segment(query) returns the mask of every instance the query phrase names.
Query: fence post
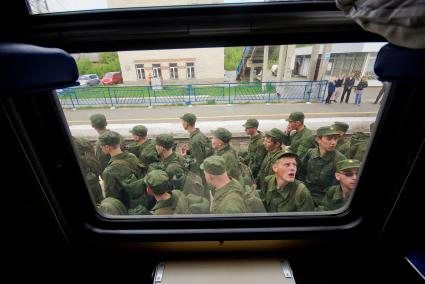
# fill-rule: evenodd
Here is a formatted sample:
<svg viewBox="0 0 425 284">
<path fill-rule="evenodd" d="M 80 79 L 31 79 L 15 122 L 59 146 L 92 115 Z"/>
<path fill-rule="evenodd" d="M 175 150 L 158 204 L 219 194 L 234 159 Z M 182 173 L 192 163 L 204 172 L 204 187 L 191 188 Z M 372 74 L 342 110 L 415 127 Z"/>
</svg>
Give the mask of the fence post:
<svg viewBox="0 0 425 284">
<path fill-rule="evenodd" d="M 310 87 L 308 93 L 308 97 L 307 102 L 311 102 L 311 94 L 313 91 L 313 81 L 310 82 Z"/>
<path fill-rule="evenodd" d="M 72 106 L 73 110 L 76 110 L 76 108 L 72 99 L 72 97 L 71 92 L 68 94 L 71 101 Z"/>
<path fill-rule="evenodd" d="M 191 100 L 191 85 L 189 84 L 187 85 L 188 101 L 185 103 L 188 105 L 192 105 Z M 184 100 L 184 97 L 183 98 Z"/>
<path fill-rule="evenodd" d="M 76 104 L 79 105 L 79 102 L 77 94 L 75 90 L 73 88 L 72 90 L 72 94 L 73 92 L 76 102 Z M 73 103 L 73 108 L 76 109 L 74 106 L 74 105 Z"/>
<path fill-rule="evenodd" d="M 110 100 L 111 105 L 111 109 L 114 109 L 115 108 L 113 104 L 112 98 L 110 92 L 110 87 L 106 87 L 108 88 L 108 96 Z"/>
<path fill-rule="evenodd" d="M 268 95 L 268 100 L 267 104 L 270 104 L 271 102 L 271 85 L 269 86 Z M 270 82 L 267 84 L 272 84 Z"/>
<path fill-rule="evenodd" d="M 228 106 L 231 106 L 231 92 L 230 83 L 228 83 Z"/>
<path fill-rule="evenodd" d="M 152 108 L 152 105 L 150 91 L 150 87 L 148 86 L 146 87 L 148 92 L 149 107 L 150 108 Z"/>
</svg>

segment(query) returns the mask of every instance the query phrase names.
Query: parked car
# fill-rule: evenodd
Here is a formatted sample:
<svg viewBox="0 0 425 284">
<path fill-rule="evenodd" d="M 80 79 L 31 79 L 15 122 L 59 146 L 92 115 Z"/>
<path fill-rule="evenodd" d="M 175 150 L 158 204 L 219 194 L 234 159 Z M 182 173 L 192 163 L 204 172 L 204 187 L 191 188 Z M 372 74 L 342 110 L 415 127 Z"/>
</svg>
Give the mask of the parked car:
<svg viewBox="0 0 425 284">
<path fill-rule="evenodd" d="M 83 75 L 79 76 L 78 81 L 80 84 L 80 86 L 90 86 L 97 85 L 100 83 L 100 79 L 99 79 L 98 75 L 94 74 L 86 74 L 88 75 Z"/>
<path fill-rule="evenodd" d="M 123 83 L 123 79 L 121 73 L 122 72 L 109 72 L 105 74 L 101 81 L 101 82 L 103 85 L 107 85 L 118 84 Z"/>
</svg>

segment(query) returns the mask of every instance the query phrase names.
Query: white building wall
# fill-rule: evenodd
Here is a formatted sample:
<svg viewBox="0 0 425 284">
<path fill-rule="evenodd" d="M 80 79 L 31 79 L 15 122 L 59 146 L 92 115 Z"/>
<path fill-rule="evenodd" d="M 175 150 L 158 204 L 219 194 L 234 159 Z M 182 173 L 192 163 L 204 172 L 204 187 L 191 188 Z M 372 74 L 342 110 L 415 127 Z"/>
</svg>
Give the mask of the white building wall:
<svg viewBox="0 0 425 284">
<path fill-rule="evenodd" d="M 200 48 L 198 49 L 184 49 L 162 50 L 138 51 L 128 51 L 118 52 L 123 78 L 125 83 L 132 83 L 146 84 L 147 80 L 137 80 L 136 69 L 136 64 L 144 64 L 145 74 L 152 73 L 152 64 L 161 64 L 161 70 L 164 82 L 168 84 L 197 83 L 216 83 L 223 82 L 224 78 L 224 48 Z M 178 80 L 170 79 L 169 63 L 177 63 L 179 76 Z M 186 63 L 193 62 L 195 70 L 195 79 L 186 78 Z"/>
</svg>

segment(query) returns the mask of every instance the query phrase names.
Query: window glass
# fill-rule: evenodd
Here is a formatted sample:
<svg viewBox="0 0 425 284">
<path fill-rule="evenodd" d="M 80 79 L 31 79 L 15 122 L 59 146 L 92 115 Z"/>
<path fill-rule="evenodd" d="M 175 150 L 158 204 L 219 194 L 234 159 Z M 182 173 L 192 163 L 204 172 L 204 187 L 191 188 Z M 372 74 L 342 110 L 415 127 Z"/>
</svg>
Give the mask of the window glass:
<svg viewBox="0 0 425 284">
<path fill-rule="evenodd" d="M 156 1 L 148 0 L 133 0 L 131 1 L 125 0 L 53 0 L 27 0 L 28 8 L 31 14 L 40 14 L 64 12 L 75 11 L 85 11 L 107 9 L 132 8 L 160 7 L 175 6 L 202 5 L 209 5 L 226 4 L 271 2 L 275 0 L 154 0 Z M 285 2 L 295 1 L 293 0 L 282 0 Z M 312 0 L 303 0 L 307 2 Z"/>
<path fill-rule="evenodd" d="M 384 43 L 338 43 L 330 44 L 296 45 L 125 51 L 115 53 L 118 59 L 111 57 L 110 62 L 77 63 L 86 73 L 105 78 L 121 73 L 119 80 L 102 80 L 102 84 L 58 90 L 57 95 L 62 106 L 74 139 L 85 177 L 96 207 L 105 214 L 135 216 L 148 219 L 153 215 L 189 215 L 197 214 L 225 216 L 231 214 L 318 214 L 348 206 L 365 160 L 373 126 L 382 101 L 391 85 L 377 81 L 372 69 L 377 52 Z"/>
</svg>

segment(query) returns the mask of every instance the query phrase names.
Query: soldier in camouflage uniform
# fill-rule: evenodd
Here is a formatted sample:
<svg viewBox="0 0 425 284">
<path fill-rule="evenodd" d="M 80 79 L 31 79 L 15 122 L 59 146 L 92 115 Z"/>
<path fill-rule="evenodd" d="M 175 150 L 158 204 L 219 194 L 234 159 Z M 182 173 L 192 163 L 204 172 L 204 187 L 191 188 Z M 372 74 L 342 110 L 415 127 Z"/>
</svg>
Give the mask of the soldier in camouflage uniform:
<svg viewBox="0 0 425 284">
<path fill-rule="evenodd" d="M 98 140 L 102 151 L 106 154 L 110 154 L 111 158 L 103 173 L 105 197 L 113 197 L 121 201 L 126 208 L 132 208 L 137 204 L 132 204 L 131 195 L 124 185 L 129 178 L 133 178 L 135 179 L 140 178 L 140 165 L 138 160 L 135 155 L 122 151 L 120 147 L 121 140 L 121 136 L 117 133 L 113 131 L 107 131 L 100 136 Z"/>
<path fill-rule="evenodd" d="M 88 185 L 93 198 L 96 204 L 100 204 L 103 198 L 102 190 L 99 182 L 100 170 L 100 162 L 96 159 L 93 146 L 88 139 L 82 138 L 77 138 L 73 137 L 77 152 L 87 184 Z"/>
<path fill-rule="evenodd" d="M 336 129 L 338 133 L 338 140 L 337 144 L 336 149 L 344 155 L 347 156 L 349 152 L 350 146 L 349 142 L 345 142 L 345 141 L 344 137 L 349 127 L 349 125 L 343 122 L 336 121 L 333 125 Z"/>
<path fill-rule="evenodd" d="M 266 189 L 266 185 L 265 178 L 268 176 L 273 174 L 272 167 L 275 161 L 274 157 L 277 152 L 281 150 L 284 133 L 280 129 L 274 128 L 265 133 L 264 144 L 265 149 L 267 150 L 267 154 L 263 160 L 256 180 L 257 188 L 264 190 Z M 261 190 L 261 196 L 263 197 L 265 192 Z"/>
<path fill-rule="evenodd" d="M 330 186 L 337 184 L 335 177 L 336 166 L 337 162 L 347 158 L 336 149 L 338 134 L 335 127 L 331 126 L 326 127 L 320 127 L 317 131 L 317 136 L 316 140 L 318 144 L 318 147 L 308 151 L 303 160 L 299 169 L 299 180 L 303 181 L 312 194 L 316 206 L 318 206 L 325 194 L 325 189 Z"/>
<path fill-rule="evenodd" d="M 211 208 L 211 213 L 216 214 L 226 214 L 247 213 L 248 211 L 243 198 L 243 192 L 242 187 L 238 181 L 228 176 L 226 170 L 225 161 L 222 156 L 212 156 L 204 160 L 204 161 L 201 165 L 201 169 L 204 170 L 207 182 L 216 190 Z"/>
<path fill-rule="evenodd" d="M 312 148 L 316 147 L 315 140 L 311 130 L 307 128 L 304 124 L 304 113 L 300 112 L 292 112 L 287 119 L 288 123 L 288 127 L 284 133 L 283 144 L 291 151 L 297 154 L 299 160 L 302 160 L 307 151 Z"/>
<path fill-rule="evenodd" d="M 345 159 L 347 160 L 342 160 L 337 163 L 335 177 L 339 181 L 339 185 L 336 185 L 329 187 L 325 190 L 326 194 L 322 200 L 318 209 L 322 211 L 333 210 L 343 207 L 352 194 L 356 184 L 358 173 L 360 166 L 360 161 L 349 159 Z"/>
<path fill-rule="evenodd" d="M 155 198 L 157 202 L 156 203 L 152 210 L 155 215 L 163 215 L 186 214 L 190 214 L 189 209 L 188 202 L 185 196 L 181 191 L 177 190 L 172 190 L 167 173 L 161 170 L 152 170 L 146 175 L 144 179 L 147 186 L 147 193 Z"/>
<path fill-rule="evenodd" d="M 127 215 L 128 213 L 127 209 L 120 200 L 117 199 L 112 197 L 108 197 L 103 200 L 102 201 L 99 206 L 100 211 L 106 214 L 113 215 Z"/>
<path fill-rule="evenodd" d="M 174 145 L 174 139 L 172 135 L 168 134 L 161 134 L 156 137 L 155 142 L 155 148 L 161 160 L 157 163 L 151 164 L 150 169 L 161 169 L 165 171 L 168 175 L 170 180 L 175 176 L 179 176 L 185 172 L 182 161 L 179 156 L 175 153 L 173 149 Z"/>
<path fill-rule="evenodd" d="M 267 153 L 267 151 L 263 144 L 264 138 L 262 134 L 258 129 L 259 124 L 258 120 L 254 119 L 248 119 L 243 126 L 245 129 L 245 133 L 250 136 L 250 140 L 246 159 L 246 163 L 250 169 L 254 179 L 256 178 L 260 170 L 261 164 L 265 157 Z"/>
<path fill-rule="evenodd" d="M 370 137 L 369 135 L 363 132 L 356 132 L 351 136 L 350 143 L 350 148 L 348 152 L 348 158 L 357 160 L 362 161 L 364 159 L 369 141 Z"/>
<path fill-rule="evenodd" d="M 310 192 L 303 183 L 295 179 L 297 168 L 297 155 L 289 150 L 282 150 L 277 153 L 275 157 L 275 161 L 272 167 L 274 174 L 265 178 L 266 185 L 264 202 L 267 212 L 291 212 L 314 211 L 315 206 Z"/>
<path fill-rule="evenodd" d="M 241 174 L 240 170 L 238 157 L 236 151 L 229 144 L 232 137 L 231 132 L 224 128 L 218 128 L 215 130 L 210 131 L 213 135 L 212 143 L 212 147 L 215 151 L 214 155 L 222 156 L 225 161 L 226 168 L 226 172 L 227 172 L 229 176 L 236 180 L 241 181 Z"/>
<path fill-rule="evenodd" d="M 182 126 L 190 135 L 189 145 L 184 145 L 181 152 L 182 156 L 189 155 L 194 161 L 189 170 L 193 171 L 195 174 L 201 175 L 200 166 L 204 159 L 210 156 L 213 152 L 210 140 L 198 129 L 200 128 L 195 128 L 196 118 L 195 114 L 187 113 L 180 117 L 182 121 Z"/>
<path fill-rule="evenodd" d="M 154 141 L 150 139 L 147 139 L 147 133 L 148 131 L 146 127 L 142 125 L 135 125 L 130 131 L 133 137 L 134 142 L 135 143 L 129 146 L 129 152 L 134 154 L 139 159 L 140 163 L 144 165 L 147 170 L 149 165 L 159 161 L 158 155 L 156 150 Z"/>
<path fill-rule="evenodd" d="M 109 131 L 110 130 L 106 129 L 107 123 L 105 115 L 101 114 L 94 114 L 90 116 L 91 126 L 95 129 L 99 136 L 103 134 L 104 133 Z M 95 150 L 95 155 L 96 157 L 100 163 L 100 173 L 104 173 L 103 172 L 107 165 L 110 159 L 110 155 L 106 154 L 101 150 L 99 140 L 97 140 Z"/>
</svg>

